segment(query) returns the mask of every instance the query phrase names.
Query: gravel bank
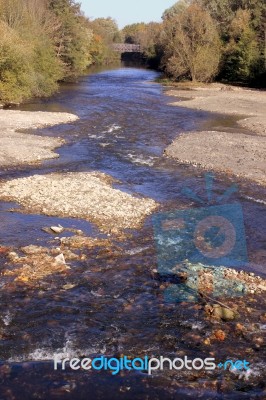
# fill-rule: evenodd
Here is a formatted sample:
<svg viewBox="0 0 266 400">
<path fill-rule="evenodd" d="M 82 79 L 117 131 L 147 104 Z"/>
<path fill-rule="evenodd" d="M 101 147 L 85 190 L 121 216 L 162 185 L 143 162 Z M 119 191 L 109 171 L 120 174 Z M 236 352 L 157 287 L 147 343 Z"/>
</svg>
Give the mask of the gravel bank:
<svg viewBox="0 0 266 400">
<path fill-rule="evenodd" d="M 167 155 L 176 159 L 182 163 L 196 165 L 208 170 L 233 174 L 239 177 L 251 179 L 262 185 L 266 185 L 266 141 L 264 137 L 230 133 L 224 132 L 205 131 L 201 132 L 190 132 L 187 134 L 183 134 L 176 139 L 166 150 Z"/>
<path fill-rule="evenodd" d="M 244 178 L 250 179 L 262 185 L 266 185 L 266 112 L 266 91 L 257 91 L 214 84 L 208 87 L 198 88 L 191 90 L 171 90 L 166 93 L 169 95 L 179 97 L 180 101 L 172 103 L 172 105 L 219 113 L 244 116 L 238 123 L 252 132 L 245 134 L 243 132 L 235 133 L 211 131 L 191 132 L 182 134 L 165 150 L 165 154 L 183 163 L 200 166 L 205 169 L 210 169 L 219 172 L 226 172 Z"/>
<path fill-rule="evenodd" d="M 79 118 L 73 114 L 63 113 L 37 112 L 33 112 L 6 110 L 0 110 L 0 123 L 1 129 L 0 138 L 1 142 L 0 153 L 0 167 L 7 167 L 36 162 L 46 159 L 55 158 L 59 156 L 53 150 L 61 145 L 64 142 L 59 138 L 54 138 L 39 136 L 17 131 L 23 129 L 35 129 L 40 127 L 72 122 Z"/>
<path fill-rule="evenodd" d="M 86 172 L 82 173 L 73 173 L 41 175 L 35 175 L 31 177 L 11 180 L 4 183 L 0 184 L 0 199 L 5 200 L 15 201 L 22 205 L 27 213 L 38 213 L 52 216 L 71 217 L 82 218 L 94 223 L 104 232 L 117 234 L 128 228 L 138 228 L 144 220 L 144 218 L 156 209 L 157 205 L 155 201 L 150 199 L 135 197 L 112 187 L 113 179 L 109 176 L 102 173 L 92 172 Z"/>
</svg>

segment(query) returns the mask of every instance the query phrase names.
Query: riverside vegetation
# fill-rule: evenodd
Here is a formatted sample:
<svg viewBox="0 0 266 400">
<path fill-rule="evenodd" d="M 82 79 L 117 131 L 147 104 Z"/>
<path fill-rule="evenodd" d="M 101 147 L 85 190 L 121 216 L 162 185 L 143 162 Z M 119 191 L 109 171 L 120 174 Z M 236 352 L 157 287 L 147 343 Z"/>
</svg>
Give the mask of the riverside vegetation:
<svg viewBox="0 0 266 400">
<path fill-rule="evenodd" d="M 146 24 L 142 23 L 126 26 L 122 31 L 125 37 L 125 41 L 131 43 L 140 43 L 147 59 L 150 64 L 161 68 L 165 73 L 166 77 L 173 81 L 188 80 L 206 82 L 216 79 L 247 84 L 265 85 L 265 71 L 266 59 L 265 55 L 266 15 L 266 5 L 265 0 L 180 0 L 164 12 L 162 18 L 164 22 Z"/>
<path fill-rule="evenodd" d="M 48 96 L 55 92 L 60 81 L 67 81 L 75 79 L 85 71 L 88 66 L 95 63 L 107 63 L 112 61 L 118 56 L 110 50 L 110 43 L 119 39 L 119 31 L 116 23 L 111 18 L 103 19 L 99 18 L 93 21 L 88 20 L 82 13 L 79 4 L 72 0 L 0 0 L 0 103 L 4 104 L 20 102 L 31 97 Z"/>
<path fill-rule="evenodd" d="M 162 17 L 162 23 L 138 23 L 126 26 L 120 32 L 115 21 L 111 18 L 99 18 L 91 21 L 83 15 L 79 4 L 72 0 L 0 0 L 0 104 L 17 103 L 32 97 L 49 96 L 57 90 L 59 81 L 74 80 L 93 64 L 107 64 L 119 59 L 120 55 L 112 50 L 112 42 L 140 43 L 146 63 L 154 68 L 160 68 L 171 81 L 188 80 L 206 82 L 216 79 L 265 86 L 265 56 L 266 4 L 264 0 L 181 0 L 165 11 Z"/>
</svg>

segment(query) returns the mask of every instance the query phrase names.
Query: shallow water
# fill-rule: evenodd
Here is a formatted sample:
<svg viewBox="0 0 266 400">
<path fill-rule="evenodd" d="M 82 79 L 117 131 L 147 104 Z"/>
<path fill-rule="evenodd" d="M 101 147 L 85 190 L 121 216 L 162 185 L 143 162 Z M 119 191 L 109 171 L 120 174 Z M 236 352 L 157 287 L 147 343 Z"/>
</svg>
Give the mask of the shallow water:
<svg viewBox="0 0 266 400">
<path fill-rule="evenodd" d="M 134 231 L 128 240 L 115 243 L 120 247 L 116 252 L 90 251 L 86 261 L 72 263 L 72 268 L 67 275 L 49 277 L 36 288 L 29 289 L 23 285 L 11 286 L 8 280 L 1 283 L 0 327 L 3 338 L 0 342 L 0 359 L 15 362 L 36 361 L 37 364 L 25 364 L 37 385 L 50 385 L 53 390 L 56 375 L 52 375 L 52 368 L 37 362 L 53 359 L 54 352 L 66 356 L 129 354 L 133 356 L 148 354 L 172 355 L 184 351 L 188 355 L 202 355 L 202 347 L 191 346 L 183 337 L 192 330 L 206 333 L 211 328 L 194 325 L 197 315 L 192 307 L 182 308 L 165 304 L 159 283 L 151 279 L 151 271 L 158 264 L 150 216 L 141 231 Z M 162 86 L 151 81 L 158 76 L 156 72 L 134 68 L 116 68 L 83 76 L 78 83 L 63 86 L 58 94 L 47 100 L 40 100 L 20 106 L 20 110 L 65 111 L 77 114 L 81 118 L 73 124 L 43 129 L 35 132 L 42 135 L 61 136 L 68 142 L 58 150 L 60 158 L 46 161 L 40 166 L 23 167 L 19 171 L 10 169 L 0 172 L 1 179 L 58 171 L 69 172 L 97 170 L 109 174 L 121 182 L 114 185 L 124 191 L 150 197 L 159 202 L 162 210 L 176 210 L 196 204 L 181 193 L 183 186 L 191 187 L 199 196 L 206 198 L 204 172 L 193 167 L 181 166 L 163 156 L 164 149 L 181 132 L 199 129 L 203 126 L 224 128 L 234 130 L 236 126 L 236 118 L 206 113 L 168 105 L 173 99 L 165 95 Z M 0 230 L 0 244 L 17 247 L 34 244 L 51 246 L 53 237 L 40 230 L 45 226 L 60 224 L 64 226 L 83 230 L 87 235 L 103 237 L 93 225 L 80 220 L 21 214 L 15 210 L 18 205 L 0 202 L 1 223 Z M 232 202 L 240 202 L 243 208 L 250 265 L 245 267 L 252 270 L 258 266 L 265 266 L 265 190 L 247 182 L 239 181 L 239 191 L 232 196 Z M 172 397 L 168 379 L 161 376 L 160 384 L 148 382 L 149 388 L 145 387 L 147 377 L 142 374 L 133 374 L 127 385 L 138 383 L 140 392 L 136 395 L 154 398 L 156 389 L 159 398 L 194 398 L 193 385 L 186 391 L 180 390 L 180 397 Z M 214 197 L 222 194 L 234 181 L 231 177 L 217 176 L 214 187 Z M 28 378 L 24 369 L 13 365 L 10 381 L 25 382 Z M 92 381 L 96 393 L 102 383 L 110 386 L 108 377 L 97 375 Z M 75 381 L 75 388 L 81 384 L 84 375 L 75 373 L 64 379 Z M 55 388 L 55 398 L 68 398 L 66 393 Z M 114 381 L 113 398 L 121 382 L 117 377 Z M 59 388 L 64 387 L 62 373 L 59 379 Z M 62 289 L 65 284 L 72 284 L 73 288 L 69 290 Z M 220 356 L 228 353 L 228 349 L 221 349 Z M 213 398 L 206 388 L 205 398 Z"/>
</svg>

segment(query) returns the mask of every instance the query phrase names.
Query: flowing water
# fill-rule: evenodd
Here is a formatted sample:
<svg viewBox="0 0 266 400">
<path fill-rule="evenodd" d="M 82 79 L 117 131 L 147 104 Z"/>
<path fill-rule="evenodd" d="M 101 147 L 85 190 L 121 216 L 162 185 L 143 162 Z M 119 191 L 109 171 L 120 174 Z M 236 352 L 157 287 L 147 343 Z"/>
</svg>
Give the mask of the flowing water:
<svg viewBox="0 0 266 400">
<path fill-rule="evenodd" d="M 134 357 L 148 355 L 158 355 L 171 356 L 181 354 L 195 357 L 209 354 L 199 344 L 191 345 L 189 335 L 206 335 L 211 328 L 202 324 L 194 307 L 183 308 L 177 305 L 164 304 L 162 284 L 152 279 L 151 272 L 156 267 L 157 259 L 150 216 L 140 231 L 133 231 L 129 239 L 116 243 L 121 251 L 98 253 L 96 249 L 90 252 L 87 261 L 75 262 L 67 275 L 49 277 L 36 288 L 19 285 L 15 287 L 4 281 L 1 283 L 0 324 L 0 360 L 10 361 L 10 371 L 0 370 L 5 398 L 17 398 L 19 392 L 22 399 L 29 398 L 21 389 L 21 384 L 37 396 L 31 398 L 46 398 L 42 391 L 46 390 L 51 398 L 165 398 L 195 398 L 195 390 L 206 383 L 202 398 L 221 398 L 203 378 L 201 381 L 188 374 L 177 376 L 162 374 L 150 379 L 143 373 L 132 373 L 123 377 L 103 373 L 53 372 L 50 361 L 55 353 L 65 356 L 87 356 L 103 354 L 109 356 L 130 355 Z M 64 111 L 77 114 L 80 119 L 72 124 L 38 130 L 37 134 L 63 137 L 67 141 L 58 151 L 60 158 L 43 162 L 40 166 L 32 166 L 1 171 L 0 176 L 3 179 L 55 172 L 101 171 L 119 180 L 115 185 L 120 190 L 152 198 L 161 204 L 161 210 L 173 210 L 196 205 L 181 194 L 182 187 L 188 186 L 201 196 L 205 196 L 204 172 L 196 168 L 183 166 L 163 156 L 163 151 L 180 132 L 203 128 L 235 129 L 237 119 L 169 105 L 173 99 L 165 95 L 162 86 L 152 81 L 158 76 L 156 72 L 142 69 L 121 67 L 90 74 L 81 78 L 78 83 L 62 86 L 58 94 L 47 100 L 40 100 L 23 105 L 19 109 L 31 111 Z M 60 223 L 64 226 L 83 230 L 88 236 L 105 237 L 91 224 L 83 220 L 20 214 L 16 211 L 10 212 L 17 205 L 8 203 L 0 203 L 1 220 L 0 233 L 0 244 L 17 247 L 33 244 L 51 246 L 51 237 L 40 228 Z M 232 201 L 240 201 L 243 207 L 249 257 L 251 263 L 249 269 L 265 266 L 265 191 L 255 185 L 239 181 L 239 192 L 233 195 Z M 231 177 L 216 176 L 214 196 L 222 194 L 233 182 Z M 220 357 L 228 355 L 229 348 L 220 349 Z M 72 285 L 71 290 L 64 290 L 63 285 Z M 230 398 L 239 398 L 237 394 L 231 393 Z M 175 388 L 171 388 L 171 382 L 175 382 Z M 13 392 L 7 392 L 12 384 Z M 92 397 L 86 397 L 89 390 Z"/>
</svg>

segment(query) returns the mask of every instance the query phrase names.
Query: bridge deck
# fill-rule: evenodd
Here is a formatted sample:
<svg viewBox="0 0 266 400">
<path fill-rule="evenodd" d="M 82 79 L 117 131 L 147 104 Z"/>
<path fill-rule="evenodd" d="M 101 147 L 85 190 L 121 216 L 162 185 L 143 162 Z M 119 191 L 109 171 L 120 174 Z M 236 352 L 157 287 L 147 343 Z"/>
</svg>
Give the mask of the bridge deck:
<svg viewBox="0 0 266 400">
<path fill-rule="evenodd" d="M 141 52 L 141 46 L 137 44 L 120 43 L 116 43 L 112 45 L 113 49 L 113 50 L 119 52 L 123 53 L 128 52 Z"/>
</svg>

